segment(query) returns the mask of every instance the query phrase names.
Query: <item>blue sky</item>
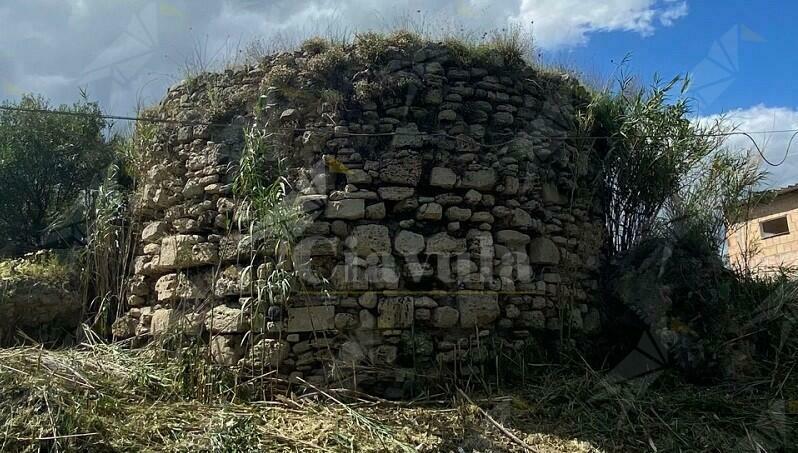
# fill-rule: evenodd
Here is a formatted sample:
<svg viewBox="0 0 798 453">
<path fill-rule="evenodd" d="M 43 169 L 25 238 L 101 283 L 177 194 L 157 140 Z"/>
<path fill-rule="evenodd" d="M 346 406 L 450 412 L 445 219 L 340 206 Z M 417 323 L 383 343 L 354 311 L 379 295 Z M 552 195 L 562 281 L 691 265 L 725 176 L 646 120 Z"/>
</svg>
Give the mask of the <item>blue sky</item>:
<svg viewBox="0 0 798 453">
<path fill-rule="evenodd" d="M 793 56 L 798 39 L 793 21 L 798 15 L 798 2 L 719 0 L 402 0 L 234 0 L 203 1 L 179 0 L 2 0 L 0 10 L 0 99 L 13 99 L 26 92 L 40 93 L 57 103 L 76 101 L 80 88 L 86 88 L 108 113 L 133 114 L 137 105 L 157 102 L 170 85 L 181 79 L 186 62 L 201 60 L 211 69 L 240 54 L 253 39 L 269 43 L 290 43 L 309 35 L 384 29 L 408 24 L 433 32 L 460 29 L 483 31 L 515 24 L 530 30 L 545 62 L 560 63 L 585 73 L 588 78 L 606 80 L 626 54 L 632 55 L 627 71 L 649 81 L 655 72 L 666 78 L 689 72 L 694 82 L 690 95 L 695 98 L 697 120 L 726 115 L 743 130 L 798 129 L 798 85 L 793 81 L 798 70 L 798 59 Z M 798 145 L 782 167 L 771 169 L 770 186 L 798 183 Z M 781 160 L 790 137 L 787 133 L 755 136 L 770 160 Z M 750 146 L 740 137 L 729 140 L 732 146 Z"/>
<path fill-rule="evenodd" d="M 798 15 L 798 2 L 784 2 L 762 1 L 754 8 L 751 1 L 735 0 L 705 0 L 689 2 L 688 13 L 668 27 L 663 27 L 648 36 L 625 32 L 592 33 L 587 44 L 562 51 L 579 67 L 591 70 L 596 68 L 603 74 L 611 73 L 615 65 L 611 62 L 621 60 L 627 53 L 631 54 L 630 68 L 636 73 L 647 75 L 658 73 L 666 77 L 676 74 L 692 73 L 695 84 L 716 83 L 725 86 L 721 93 L 701 103 L 702 114 L 711 114 L 760 104 L 794 106 L 798 103 L 798 84 L 794 83 L 798 70 L 798 60 L 792 56 L 798 40 L 794 20 Z M 700 65 L 712 60 L 728 68 L 729 72 L 712 72 Z"/>
</svg>

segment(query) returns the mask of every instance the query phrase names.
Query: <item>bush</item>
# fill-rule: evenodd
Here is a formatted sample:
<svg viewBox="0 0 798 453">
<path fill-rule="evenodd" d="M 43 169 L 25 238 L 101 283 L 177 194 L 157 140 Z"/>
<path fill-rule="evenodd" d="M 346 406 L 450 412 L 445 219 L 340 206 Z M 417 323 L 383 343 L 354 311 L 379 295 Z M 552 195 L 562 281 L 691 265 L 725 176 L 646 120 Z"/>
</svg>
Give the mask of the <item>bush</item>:
<svg viewBox="0 0 798 453">
<path fill-rule="evenodd" d="M 715 135 L 723 130 L 721 123 L 708 126 L 696 125 L 689 120 L 690 106 L 683 95 L 687 82 L 677 77 L 667 83 L 655 82 L 649 89 L 633 87 L 631 79 L 623 79 L 620 83 L 617 92 L 598 93 L 589 109 L 590 136 L 597 137 L 595 147 L 601 160 L 603 180 L 603 204 L 605 215 L 607 251 L 610 256 L 621 255 L 652 233 L 665 206 L 685 188 L 693 171 L 722 146 L 722 139 Z M 684 82 L 679 96 L 673 99 L 672 92 L 679 82 Z"/>
<path fill-rule="evenodd" d="M 727 233 L 760 198 L 756 190 L 764 176 L 750 152 L 726 148 L 723 135 L 730 129 L 721 121 L 711 124 L 700 124 L 690 120 L 691 108 L 683 94 L 688 81 L 677 77 L 666 83 L 657 81 L 649 88 L 635 87 L 631 79 L 623 78 L 615 92 L 596 93 L 587 114 L 588 135 L 592 137 L 602 171 L 601 197 L 605 223 L 605 249 L 610 262 L 604 268 L 605 298 L 614 302 L 605 305 L 608 332 L 622 332 L 619 343 L 637 340 L 630 332 L 649 332 L 672 364 L 690 376 L 701 379 L 730 374 L 731 349 L 745 321 L 767 295 L 760 284 L 727 268 L 722 257 Z"/>
<path fill-rule="evenodd" d="M 61 211 L 74 203 L 79 194 L 94 183 L 100 173 L 111 161 L 113 151 L 103 132 L 107 125 L 97 104 L 83 100 L 70 106 L 62 105 L 56 109 L 62 114 L 46 114 L 32 110 L 50 110 L 49 102 L 42 98 L 26 94 L 18 103 L 4 103 L 6 107 L 21 108 L 29 111 L 9 110 L 0 111 L 0 183 L 4 189 L 0 193 L 0 239 L 7 240 L 26 246 L 40 246 L 51 222 Z"/>
</svg>

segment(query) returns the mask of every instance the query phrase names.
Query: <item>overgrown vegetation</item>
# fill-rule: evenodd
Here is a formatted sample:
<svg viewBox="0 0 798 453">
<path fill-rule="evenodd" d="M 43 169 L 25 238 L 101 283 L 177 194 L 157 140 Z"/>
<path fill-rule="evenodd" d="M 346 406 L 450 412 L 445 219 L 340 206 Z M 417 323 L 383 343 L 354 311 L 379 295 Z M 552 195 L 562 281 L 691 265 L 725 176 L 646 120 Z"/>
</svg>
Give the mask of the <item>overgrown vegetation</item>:
<svg viewBox="0 0 798 453">
<path fill-rule="evenodd" d="M 7 280 L 28 279 L 56 284 L 64 284 L 68 283 L 76 276 L 73 267 L 74 263 L 70 263 L 68 257 L 60 257 L 54 254 L 46 254 L 41 256 L 29 257 L 17 259 L 8 259 L 0 261 L 0 279 Z"/>
<path fill-rule="evenodd" d="M 70 207 L 82 191 L 99 182 L 97 177 L 112 159 L 112 146 L 102 133 L 108 124 L 101 116 L 98 104 L 87 101 L 84 94 L 83 100 L 70 106 L 62 105 L 55 109 L 61 114 L 43 114 L 38 111 L 52 108 L 44 98 L 26 95 L 17 103 L 5 102 L 4 106 L 22 110 L 0 110 L 0 181 L 4 188 L 0 196 L 0 239 L 17 243 L 25 247 L 34 248 L 43 246 L 48 229 L 56 218 Z"/>
<path fill-rule="evenodd" d="M 582 123 L 604 171 L 597 182 L 606 215 L 606 330 L 620 333 L 585 359 L 595 364 L 609 357 L 613 364 L 649 329 L 672 338 L 662 367 L 676 365 L 652 385 L 631 380 L 622 385 L 605 380 L 608 362 L 599 371 L 564 360 L 568 365 L 522 367 L 519 378 L 523 384 L 499 398 L 482 400 L 522 441 L 546 451 L 758 451 L 786 446 L 798 386 L 792 370 L 798 365 L 798 342 L 791 333 L 798 312 L 798 291 L 791 274 L 768 281 L 732 271 L 722 261 L 723 238 L 760 196 L 755 191 L 763 175 L 747 153 L 723 147 L 724 124 L 699 125 L 692 122 L 683 79 L 639 87 L 624 77 L 615 90 L 596 93 Z M 467 400 L 425 401 L 422 405 L 390 403 L 347 393 L 312 390 L 303 397 L 277 397 L 275 402 L 250 402 L 266 384 L 284 390 L 267 396 L 290 395 L 294 385 L 265 375 L 252 379 L 237 370 L 211 365 L 199 338 L 171 343 L 169 337 L 136 352 L 103 344 L 88 332 L 91 343 L 70 351 L 0 349 L 0 451 L 438 451 L 458 448 L 523 450 Z M 134 244 L 127 216 L 129 179 L 145 174 L 158 127 L 142 121 L 133 138 L 117 143 L 119 165 L 108 165 L 112 160 L 98 108 L 89 102 L 61 108 L 82 116 L 10 114 L 0 117 L 0 180 L 13 189 L 0 204 L 0 230 L 6 237 L 38 245 L 49 221 L 80 197 L 87 247 L 82 261 L 84 298 L 95 330 L 103 336 L 124 303 L 124 280 Z M 260 105 L 254 125 L 244 131 L 244 150 L 234 188 L 240 207 L 232 219 L 275 259 L 267 278 L 258 278 L 252 319 L 262 319 L 270 306 L 284 306 L 301 283 L 287 258 L 306 219 L 290 195 L 291 124 L 279 123 L 276 111 Z M 303 45 L 312 77 L 278 61 L 266 76 L 269 85 L 337 108 L 350 88 L 358 100 L 377 99 L 384 90 L 402 90 L 375 80 L 350 81 L 355 63 L 381 63 L 396 48 L 420 50 L 425 40 L 410 32 L 357 34 L 352 43 L 314 38 Z M 461 65 L 510 66 L 529 61 L 531 42 L 518 28 L 463 41 L 448 36 L 443 42 Z M 0 278 L 62 278 L 68 270 L 55 260 L 22 265 L 0 262 Z M 52 182 L 52 155 L 55 152 L 57 175 L 69 174 L 70 182 L 39 187 L 43 170 Z M 212 112 L 223 110 L 220 90 L 207 92 Z M 25 97 L 19 105 L 46 107 L 46 101 Z M 275 93 L 266 91 L 260 101 L 270 103 Z"/>
<path fill-rule="evenodd" d="M 764 398 L 785 400 L 798 388 L 791 369 L 794 363 L 792 337 L 783 333 L 794 325 L 795 274 L 786 272 L 769 279 L 759 277 L 750 269 L 732 269 L 724 262 L 725 238 L 763 197 L 759 190 L 765 174 L 748 150 L 725 147 L 725 134 L 731 130 L 726 123 L 698 124 L 690 120 L 690 105 L 684 93 L 689 81 L 676 78 L 667 83 L 656 81 L 650 88 L 637 87 L 631 78 L 621 78 L 616 90 L 597 93 L 585 119 L 602 171 L 601 197 L 605 214 L 607 262 L 604 267 L 605 336 L 593 360 L 617 363 L 647 339 L 656 344 L 661 367 L 672 367 L 690 381 L 713 385 L 730 381 L 756 388 Z"/>
<path fill-rule="evenodd" d="M 685 93 L 689 80 L 676 78 L 666 83 L 657 80 L 648 88 L 636 87 L 632 78 L 622 78 L 615 90 L 597 93 L 588 111 L 587 121 L 602 168 L 607 251 L 610 257 L 621 255 L 661 229 L 686 220 L 703 223 L 716 242 L 724 237 L 723 228 L 734 222 L 732 207 L 742 205 L 739 201 L 762 181 L 762 174 L 751 158 L 738 150 L 729 151 L 723 148 L 723 133 L 729 130 L 721 121 L 707 126 L 690 121 L 690 105 Z"/>
<path fill-rule="evenodd" d="M 129 273 L 135 244 L 128 203 L 131 188 L 125 185 L 125 175 L 120 163 L 114 163 L 107 168 L 105 177 L 99 187 L 85 192 L 85 214 L 87 235 L 86 242 L 81 255 L 81 296 L 85 304 L 85 317 L 101 334 L 108 335 L 113 322 L 125 306 L 122 299 L 126 296 L 124 282 Z"/>
<path fill-rule="evenodd" d="M 667 371 L 653 387 L 608 384 L 602 374 L 576 364 L 530 368 L 526 381 L 497 395 L 472 395 L 471 399 L 437 397 L 409 403 L 393 403 L 345 391 L 319 390 L 300 396 L 288 396 L 269 402 L 183 398 L 180 364 L 159 359 L 160 353 L 151 349 L 132 351 L 100 344 L 86 344 L 80 349 L 57 351 L 29 348 L 0 350 L 0 397 L 6 404 L 0 405 L 0 450 L 25 452 L 48 451 L 147 451 L 160 452 L 197 451 L 365 451 L 535 451 L 573 453 L 648 451 L 787 451 L 797 406 L 790 399 L 772 400 L 755 388 L 724 386 L 705 388 L 688 385 Z M 225 389 L 230 392 L 249 383 L 230 381 Z"/>
</svg>

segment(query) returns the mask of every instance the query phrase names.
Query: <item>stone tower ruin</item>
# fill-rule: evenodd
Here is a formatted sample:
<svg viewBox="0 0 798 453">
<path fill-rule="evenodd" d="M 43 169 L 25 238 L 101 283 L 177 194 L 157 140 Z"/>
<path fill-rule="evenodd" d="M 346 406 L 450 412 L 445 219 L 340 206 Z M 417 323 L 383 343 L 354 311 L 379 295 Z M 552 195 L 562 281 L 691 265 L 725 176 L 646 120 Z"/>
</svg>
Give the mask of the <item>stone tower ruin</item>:
<svg viewBox="0 0 798 453">
<path fill-rule="evenodd" d="M 167 335 L 195 335 L 208 345 L 209 357 L 221 365 L 271 368 L 279 375 L 318 384 L 334 382 L 401 395 L 412 376 L 466 375 L 483 372 L 483 364 L 494 365 L 497 357 L 556 347 L 563 341 L 599 329 L 594 293 L 602 227 L 591 151 L 580 138 L 580 116 L 589 102 L 585 89 L 571 77 L 534 68 L 494 50 L 476 51 L 449 44 L 369 37 L 343 48 L 311 41 L 300 50 L 268 57 L 258 64 L 178 83 L 149 115 L 165 122 L 138 127 L 147 151 L 135 209 L 140 224 L 134 269 L 127 290 L 128 312 L 113 325 L 116 337 L 145 339 Z M 253 195 L 238 191 L 244 162 L 256 152 L 264 153 L 255 169 L 285 180 L 278 208 L 302 213 L 290 227 L 290 247 L 260 215 Z M 290 290 L 279 285 L 290 280 Z"/>
</svg>

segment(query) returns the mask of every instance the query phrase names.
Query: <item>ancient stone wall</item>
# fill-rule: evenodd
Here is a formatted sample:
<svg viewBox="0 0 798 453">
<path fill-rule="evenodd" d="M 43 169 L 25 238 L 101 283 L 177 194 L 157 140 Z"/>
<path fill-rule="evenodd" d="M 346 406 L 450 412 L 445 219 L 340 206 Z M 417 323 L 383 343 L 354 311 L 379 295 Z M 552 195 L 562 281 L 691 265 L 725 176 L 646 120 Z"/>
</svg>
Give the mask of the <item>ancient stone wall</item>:
<svg viewBox="0 0 798 453">
<path fill-rule="evenodd" d="M 151 160 L 140 186 L 136 213 L 143 224 L 127 301 L 131 311 L 114 325 L 117 337 L 149 337 L 175 333 L 201 336 L 209 345 L 210 356 L 220 364 L 273 367 L 280 374 L 323 384 L 331 379 L 359 386 L 380 385 L 383 391 L 398 393 L 410 372 L 432 370 L 470 374 L 497 355 L 539 349 L 599 328 L 591 294 L 595 290 L 601 226 L 590 153 L 579 140 L 578 116 L 589 100 L 583 88 L 571 78 L 504 61 L 499 54 L 468 62 L 446 45 L 425 43 L 414 47 L 390 47 L 377 58 L 366 58 L 358 45 L 339 51 L 308 49 L 277 55 L 257 66 L 208 75 L 172 88 L 159 107 L 158 117 L 185 123 L 160 125 L 149 150 Z M 275 240 L 277 226 L 259 218 L 247 194 L 234 193 L 234 183 L 242 170 L 238 161 L 254 146 L 274 147 L 272 164 L 288 163 L 286 207 L 300 206 L 305 220 L 292 226 L 293 247 Z M 287 274 L 291 276 L 290 298 L 279 294 Z"/>
</svg>

